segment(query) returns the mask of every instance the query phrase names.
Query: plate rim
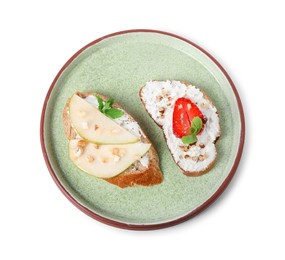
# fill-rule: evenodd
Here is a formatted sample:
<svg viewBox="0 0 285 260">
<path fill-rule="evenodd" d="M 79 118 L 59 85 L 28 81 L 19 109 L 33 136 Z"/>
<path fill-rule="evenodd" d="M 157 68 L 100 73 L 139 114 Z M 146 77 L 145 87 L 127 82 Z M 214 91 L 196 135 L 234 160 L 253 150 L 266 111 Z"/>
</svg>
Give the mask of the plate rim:
<svg viewBox="0 0 285 260">
<path fill-rule="evenodd" d="M 57 74 L 47 92 L 42 109 L 40 124 L 40 139 L 43 156 L 47 167 L 53 180 L 61 191 L 70 202 L 80 210 L 87 215 L 98 221 L 111 226 L 124 229 L 135 230 L 151 230 L 164 228 L 176 225 L 188 220 L 203 211 L 215 201 L 223 192 L 227 187 L 235 174 L 242 156 L 245 138 L 245 119 L 244 112 L 241 100 L 237 90 L 232 80 L 229 75 L 219 62 L 209 53 L 197 44 L 185 38 L 175 34 L 160 30 L 146 29 L 133 29 L 129 30 L 125 30 L 111 33 L 92 41 L 80 49 L 74 54 L 68 60 L 62 67 Z M 106 217 L 101 216 L 82 205 L 71 195 L 59 181 L 48 157 L 48 154 L 45 146 L 44 129 L 44 124 L 47 105 L 52 91 L 56 83 L 61 75 L 74 59 L 78 57 L 83 51 L 105 39 L 120 35 L 128 34 L 129 33 L 156 33 L 172 37 L 184 41 L 184 42 L 193 46 L 206 55 L 210 60 L 216 64 L 228 81 L 234 93 L 237 103 L 240 116 L 241 130 L 239 145 L 237 154 L 233 165 L 227 177 L 219 187 L 215 193 L 198 207 L 184 216 L 177 218 L 173 220 L 160 223 L 150 224 L 130 224 L 113 220 Z"/>
</svg>

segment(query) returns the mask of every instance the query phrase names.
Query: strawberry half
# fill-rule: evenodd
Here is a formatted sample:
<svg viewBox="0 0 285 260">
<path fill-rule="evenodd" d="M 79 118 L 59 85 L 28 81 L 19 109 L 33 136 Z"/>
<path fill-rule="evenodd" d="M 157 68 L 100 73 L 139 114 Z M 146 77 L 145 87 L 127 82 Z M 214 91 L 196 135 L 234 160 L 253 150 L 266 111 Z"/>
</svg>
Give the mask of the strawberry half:
<svg viewBox="0 0 285 260">
<path fill-rule="evenodd" d="M 190 133 L 191 122 L 194 117 L 200 117 L 203 122 L 204 117 L 202 113 L 198 107 L 191 100 L 184 98 L 180 98 L 178 99 L 177 99 L 174 106 L 173 117 L 173 132 L 176 137 L 181 138 L 184 136 L 189 135 Z M 204 124 L 201 129 L 198 134 L 200 134 L 203 130 Z"/>
</svg>

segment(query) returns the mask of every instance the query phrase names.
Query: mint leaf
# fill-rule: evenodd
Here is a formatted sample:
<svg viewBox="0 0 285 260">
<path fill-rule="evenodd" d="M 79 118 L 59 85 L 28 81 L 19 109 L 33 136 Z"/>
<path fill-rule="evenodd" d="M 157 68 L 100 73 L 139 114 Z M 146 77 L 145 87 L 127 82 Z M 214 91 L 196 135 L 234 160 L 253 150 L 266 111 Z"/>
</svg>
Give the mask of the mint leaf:
<svg viewBox="0 0 285 260">
<path fill-rule="evenodd" d="M 183 136 L 181 139 L 184 144 L 194 144 L 198 140 L 196 135 L 199 133 L 203 125 L 203 123 L 200 117 L 196 116 L 198 117 L 194 117 L 191 122 L 191 126 L 189 130 L 190 134 L 191 135 Z"/>
<path fill-rule="evenodd" d="M 104 114 L 109 117 L 113 119 L 119 118 L 119 117 L 123 116 L 124 113 L 121 110 L 113 108 L 110 108 L 106 110 Z"/>
<path fill-rule="evenodd" d="M 103 99 L 98 96 L 96 96 L 98 103 L 98 108 L 102 113 L 103 105 L 104 107 L 103 100 Z"/>
<path fill-rule="evenodd" d="M 197 133 L 197 129 L 194 127 L 190 127 L 190 134 L 196 134 Z"/>
<path fill-rule="evenodd" d="M 113 104 L 114 103 L 114 99 L 113 98 L 109 99 L 106 103 L 107 104 L 109 104 L 110 108 Z"/>
<path fill-rule="evenodd" d="M 110 103 L 105 103 L 103 107 L 102 112 L 105 114 L 106 111 L 111 108 L 109 104 Z"/>
<path fill-rule="evenodd" d="M 181 137 L 183 138 L 181 139 L 184 144 L 192 144 L 196 142 L 197 142 L 198 139 L 197 138 L 195 134 L 191 134 L 191 135 Z"/>
<path fill-rule="evenodd" d="M 194 134 L 199 133 L 200 129 L 201 130 L 203 122 L 202 122 L 201 118 L 197 116 L 198 117 L 194 117 L 191 122 L 191 128 L 195 128 L 196 129 L 196 133 Z"/>
<path fill-rule="evenodd" d="M 111 98 L 106 102 L 102 101 L 104 100 L 98 96 L 95 95 L 97 99 L 98 103 L 98 108 L 102 113 L 111 118 L 114 119 L 121 117 L 124 114 L 122 110 L 114 108 L 112 108 L 113 103 L 114 105 L 115 100 L 112 98 Z"/>
</svg>

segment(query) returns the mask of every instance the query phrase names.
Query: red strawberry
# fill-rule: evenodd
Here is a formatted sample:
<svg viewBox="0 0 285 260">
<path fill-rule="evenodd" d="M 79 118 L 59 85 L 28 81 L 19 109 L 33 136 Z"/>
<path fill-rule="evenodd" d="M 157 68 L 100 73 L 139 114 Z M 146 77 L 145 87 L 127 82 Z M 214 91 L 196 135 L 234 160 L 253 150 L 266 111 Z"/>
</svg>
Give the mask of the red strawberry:
<svg viewBox="0 0 285 260">
<path fill-rule="evenodd" d="M 202 113 L 198 107 L 191 100 L 184 98 L 180 98 L 178 99 L 177 99 L 174 106 L 173 117 L 173 132 L 176 137 L 181 138 L 184 136 L 189 135 L 190 133 L 191 122 L 194 117 L 200 117 L 203 122 L 204 117 Z M 203 131 L 203 127 L 202 127 L 198 134 L 202 132 Z"/>
</svg>

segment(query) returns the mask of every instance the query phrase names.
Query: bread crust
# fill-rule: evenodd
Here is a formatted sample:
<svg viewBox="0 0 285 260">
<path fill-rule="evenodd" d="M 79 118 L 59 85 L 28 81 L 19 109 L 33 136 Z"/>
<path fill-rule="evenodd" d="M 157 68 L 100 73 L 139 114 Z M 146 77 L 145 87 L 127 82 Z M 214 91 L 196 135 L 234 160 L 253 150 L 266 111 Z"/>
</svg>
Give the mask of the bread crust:
<svg viewBox="0 0 285 260">
<path fill-rule="evenodd" d="M 213 161 L 208 165 L 208 167 L 203 170 L 199 171 L 187 171 L 182 168 L 177 162 L 175 162 L 173 153 L 169 148 L 169 150 L 174 161 L 176 164 L 181 170 L 185 175 L 195 177 L 203 175 L 209 172 L 213 167 L 216 161 L 217 157 L 217 152 L 215 152 L 215 157 Z M 146 108 L 146 105 L 142 97 L 142 90 L 145 85 L 143 85 L 140 89 L 139 94 L 141 101 L 146 110 L 149 115 L 158 126 L 162 129 L 162 125 L 158 124 L 154 119 Z M 199 90 L 203 93 L 203 97 L 209 101 L 213 106 L 215 106 L 212 100 L 200 89 Z M 221 134 L 221 129 L 219 124 L 219 133 L 216 138 L 213 142 L 215 144 L 218 140 L 219 139 Z M 193 86 L 189 83 L 184 81 L 179 81 L 182 83 L 187 87 L 189 86 Z M 163 135 L 166 141 L 167 141 L 164 131 L 163 130 Z M 220 116 L 218 115 L 220 114 L 216 113 L 218 117 Z"/>
<path fill-rule="evenodd" d="M 108 182 L 121 188 L 129 187 L 138 185 L 143 186 L 150 186 L 154 185 L 159 184 L 163 181 L 163 176 L 159 166 L 159 158 L 157 153 L 152 144 L 151 146 L 147 154 L 148 154 L 149 164 L 147 168 L 141 169 L 134 171 L 130 167 L 120 174 L 114 177 L 107 179 L 102 179 Z M 62 113 L 64 129 L 64 132 L 68 140 L 75 139 L 77 134 L 74 128 L 72 127 L 69 114 L 69 107 L 70 99 L 68 99 Z M 141 142 L 153 144 L 151 142 L 145 134 L 141 128 L 140 130 L 142 134 L 141 138 Z M 116 108 L 120 108 L 128 116 L 131 121 L 135 121 L 133 117 L 126 112 L 119 104 L 115 102 L 112 107 Z M 76 92 L 77 95 L 83 98 L 87 97 L 89 95 L 94 95 L 94 92 Z M 101 97 L 105 102 L 109 98 L 101 94 L 96 93 L 97 96 Z"/>
</svg>

